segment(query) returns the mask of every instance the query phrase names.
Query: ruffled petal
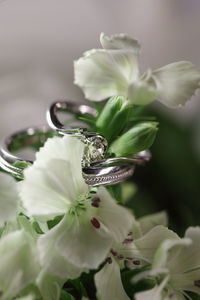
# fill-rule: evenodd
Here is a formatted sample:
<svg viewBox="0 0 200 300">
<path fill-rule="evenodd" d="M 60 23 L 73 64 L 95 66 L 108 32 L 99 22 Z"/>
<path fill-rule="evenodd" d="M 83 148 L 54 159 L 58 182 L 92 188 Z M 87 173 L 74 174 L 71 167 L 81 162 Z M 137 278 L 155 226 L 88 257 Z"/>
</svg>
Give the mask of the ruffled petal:
<svg viewBox="0 0 200 300">
<path fill-rule="evenodd" d="M 97 290 L 97 296 L 99 300 L 117 299 L 118 300 L 130 300 L 130 299 L 126 294 L 121 281 L 120 270 L 119 266 L 115 260 L 111 260 L 113 261 L 110 263 L 106 263 L 106 264 L 95 276 L 95 283 Z"/>
<path fill-rule="evenodd" d="M 159 69 L 155 70 L 152 74 L 157 84 L 159 95 L 159 101 L 167 106 L 172 108 L 183 105 L 193 96 L 195 92 L 200 86 L 200 72 L 195 69 L 192 63 L 185 61 L 181 61 L 179 62 L 171 63 Z"/>
<path fill-rule="evenodd" d="M 128 209 L 125 208 L 117 204 L 115 200 L 113 199 L 109 193 L 104 187 L 100 187 L 97 193 L 97 197 L 98 196 L 100 200 L 100 204 L 98 209 L 97 210 L 96 215 L 99 220 L 107 227 L 111 234 L 115 242 L 123 242 L 132 227 L 135 220 L 133 216 Z"/>
<path fill-rule="evenodd" d="M 128 97 L 131 102 L 136 105 L 146 105 L 150 103 L 158 98 L 159 94 L 157 86 L 157 83 L 152 75 L 152 73 L 150 70 L 143 75 L 143 76 L 136 80 L 132 82 L 129 86 L 128 93 Z"/>
<path fill-rule="evenodd" d="M 138 221 L 139 223 L 143 234 L 147 233 L 150 230 L 154 227 L 158 225 L 168 226 L 168 217 L 166 212 L 165 211 L 161 211 L 161 212 L 156 213 L 144 216 L 138 219 Z"/>
<path fill-rule="evenodd" d="M 137 40 L 133 39 L 127 35 L 125 34 L 118 34 L 110 36 L 110 37 L 105 35 L 104 33 L 101 33 L 100 37 L 100 41 L 103 48 L 108 50 L 109 49 L 128 49 L 132 50 L 135 54 L 135 55 L 139 55 L 139 54 L 141 47 Z"/>
<path fill-rule="evenodd" d="M 171 300 L 169 299 L 177 300 L 181 300 L 185 298 L 173 298 L 169 297 L 166 295 L 162 295 L 164 289 L 167 283 L 168 283 L 169 277 L 167 277 L 159 284 L 161 285 L 156 285 L 153 289 L 138 293 L 136 293 L 135 298 L 137 300 Z"/>
<path fill-rule="evenodd" d="M 62 287 L 65 281 L 65 280 L 49 274 L 42 270 L 37 278 L 36 283 L 38 287 L 41 294 L 43 300 L 59 300 Z"/>
<path fill-rule="evenodd" d="M 73 264 L 78 267 L 83 268 L 94 269 L 98 267 L 103 261 L 108 253 L 112 243 L 112 238 L 109 231 L 104 226 L 99 220 L 93 218 L 93 225 L 92 222 L 92 217 L 91 219 L 67 215 L 63 221 L 62 227 L 62 231 L 58 239 L 57 246 L 57 250 L 67 259 Z M 96 224 L 99 226 L 94 226 Z"/>
<path fill-rule="evenodd" d="M 138 62 L 137 57 L 133 51 L 129 49 L 115 49 L 113 50 L 95 49 L 85 53 L 83 57 L 76 61 L 75 61 L 74 65 L 75 79 L 74 83 L 78 85 L 83 91 L 87 99 L 95 101 L 100 101 L 110 97 L 119 95 L 122 96 L 126 96 L 128 91 L 128 86 L 130 82 L 138 77 Z"/>
<path fill-rule="evenodd" d="M 175 257 L 170 260 L 169 268 L 172 275 L 173 285 L 174 283 L 175 288 L 179 289 L 192 291 L 200 294 L 200 254 L 199 256 L 200 250 L 200 227 L 189 227 L 186 232 L 185 237 L 191 240 L 191 243 L 181 248 L 179 255 Z"/>
<path fill-rule="evenodd" d="M 47 233 L 41 236 L 38 240 L 38 246 L 40 258 L 41 265 L 42 265 L 45 272 L 66 280 L 66 279 L 71 278 L 71 279 L 76 278 L 80 275 L 83 270 L 79 267 L 77 267 L 71 263 L 71 261 L 70 256 L 65 255 L 65 257 L 60 253 L 58 245 L 58 241 L 62 235 L 65 230 L 65 222 L 64 225 L 62 220 L 61 222 Z"/>
<path fill-rule="evenodd" d="M 174 263 L 174 258 L 179 256 L 182 248 L 189 246 L 192 242 L 191 239 L 187 238 L 180 238 L 174 233 L 172 231 L 172 237 L 167 238 L 167 236 L 165 239 L 157 250 L 155 254 L 154 259 L 152 266 L 152 270 L 156 271 L 156 269 L 161 270 L 159 269 L 166 268 L 169 272 L 170 265 L 173 260 Z M 174 234 L 174 238 L 173 235 L 173 233 Z"/>
<path fill-rule="evenodd" d="M 37 259 L 37 254 L 36 249 L 33 244 L 31 238 L 23 231 L 16 231 L 5 236 L 0 240 L 0 258 L 1 256 L 0 265 L 0 290 L 2 294 L 1 299 L 4 300 L 11 299 L 15 296 L 24 288 L 30 283 L 34 281 L 36 277 L 39 272 L 39 265 Z"/>
<path fill-rule="evenodd" d="M 41 221 L 49 220 L 56 216 L 65 214 L 68 209 L 70 204 L 75 200 L 78 195 L 76 194 L 73 179 L 73 174 L 69 163 L 66 161 L 58 159 L 50 159 L 46 164 L 46 168 L 39 168 L 33 165 L 25 171 L 25 179 L 20 183 L 19 188 L 21 197 L 23 204 L 29 215 L 33 216 L 37 219 Z"/>
<path fill-rule="evenodd" d="M 85 146 L 83 142 L 81 142 L 77 137 L 65 136 L 63 137 L 55 137 L 50 139 L 45 143 L 44 147 L 40 148 L 39 152 L 36 153 L 36 159 L 34 165 L 40 168 L 44 167 L 45 169 L 48 161 L 52 159 L 60 159 L 68 162 L 70 165 L 73 172 L 73 179 L 77 192 L 81 192 L 86 189 L 86 185 L 82 176 L 82 170 L 81 163 Z"/>
<path fill-rule="evenodd" d="M 14 179 L 8 175 L 6 174 L 0 174 L 0 227 L 4 225 L 4 223 L 8 221 L 12 221 L 16 218 L 18 202 L 19 200 L 17 189 L 17 185 Z"/>
<path fill-rule="evenodd" d="M 158 225 L 153 228 L 143 236 L 140 238 L 134 241 L 134 245 L 136 248 L 135 253 L 135 257 L 147 261 L 147 262 L 152 263 L 153 259 L 158 247 L 161 246 L 162 242 L 166 239 L 170 239 L 170 241 L 175 242 L 179 239 L 176 233 L 161 225 Z"/>
<path fill-rule="evenodd" d="M 37 221 L 45 221 L 51 219 L 56 216 L 65 214 L 69 208 L 69 204 L 88 191 L 88 187 L 85 182 L 82 176 L 81 161 L 83 155 L 84 145 L 81 141 L 72 137 L 66 137 L 60 138 L 56 137 L 47 141 L 45 145 L 37 154 L 35 163 L 24 171 L 25 179 L 19 185 L 19 189 L 23 204 L 29 215 L 33 216 L 39 220 Z"/>
</svg>

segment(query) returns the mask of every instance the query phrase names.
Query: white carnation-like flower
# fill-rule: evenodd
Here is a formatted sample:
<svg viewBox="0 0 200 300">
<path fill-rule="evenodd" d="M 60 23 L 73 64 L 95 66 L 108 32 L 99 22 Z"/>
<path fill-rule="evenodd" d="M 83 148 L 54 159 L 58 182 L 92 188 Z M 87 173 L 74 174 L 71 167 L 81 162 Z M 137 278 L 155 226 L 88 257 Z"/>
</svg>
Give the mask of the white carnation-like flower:
<svg viewBox="0 0 200 300">
<path fill-rule="evenodd" d="M 138 59 L 140 50 L 140 46 L 137 41 L 124 34 L 114 35 L 109 37 L 102 33 L 100 39 L 103 49 L 95 49 L 85 52 L 83 57 L 74 62 L 75 78 L 74 83 L 78 85 L 83 91 L 87 99 L 94 101 L 100 101 L 113 96 L 126 96 L 133 104 L 140 105 L 145 105 L 157 99 L 168 107 L 176 107 L 180 105 L 184 105 L 186 101 L 190 99 L 195 92 L 196 89 L 200 87 L 200 72 L 195 69 L 191 62 L 185 61 L 176 62 L 167 65 L 154 71 L 149 70 L 142 75 L 139 74 Z"/>
<path fill-rule="evenodd" d="M 148 274 L 162 278 L 163 278 L 160 284 L 156 286 L 151 290 L 144 292 L 139 293 L 136 297 L 137 300 L 142 300 L 151 299 L 152 295 L 154 295 L 154 299 L 158 300 L 169 299 L 185 299 L 186 291 L 190 291 L 196 293 L 200 295 L 200 258 L 199 254 L 200 250 L 200 227 L 191 227 L 186 231 L 185 238 L 181 239 L 165 240 L 160 246 L 157 251 L 152 265 L 152 269 Z"/>
<path fill-rule="evenodd" d="M 166 214 L 162 212 L 143 217 L 137 221 L 135 219 L 132 230 L 122 242 L 113 244 L 104 267 L 95 275 L 95 282 L 97 289 L 97 297 L 102 300 L 113 299 L 126 300 L 131 299 L 126 294 L 121 281 L 120 269 L 124 269 L 125 266 L 132 269 L 151 264 L 158 247 L 160 246 L 165 239 L 172 240 L 177 240 L 178 236 L 173 232 L 162 225 L 167 225 Z M 153 297 L 148 299 L 154 299 Z"/>
<path fill-rule="evenodd" d="M 47 141 L 47 142 L 37 155 L 36 162 L 25 171 L 25 177 L 24 181 L 20 183 L 20 192 L 23 204 L 28 214 L 41 222 L 45 222 L 52 219 L 57 216 L 63 216 L 62 220 L 53 228 L 39 238 L 38 242 L 42 264 L 46 267 L 49 272 L 63 278 L 66 277 L 73 278 L 79 276 L 82 270 L 93 268 L 97 268 L 106 257 L 113 242 L 123 240 L 132 225 L 132 216 L 128 210 L 118 205 L 105 188 L 101 187 L 96 191 L 92 189 L 84 182 L 81 169 L 81 161 L 84 149 L 84 144 L 76 138 L 67 136 L 62 138 L 56 137 Z"/>
</svg>

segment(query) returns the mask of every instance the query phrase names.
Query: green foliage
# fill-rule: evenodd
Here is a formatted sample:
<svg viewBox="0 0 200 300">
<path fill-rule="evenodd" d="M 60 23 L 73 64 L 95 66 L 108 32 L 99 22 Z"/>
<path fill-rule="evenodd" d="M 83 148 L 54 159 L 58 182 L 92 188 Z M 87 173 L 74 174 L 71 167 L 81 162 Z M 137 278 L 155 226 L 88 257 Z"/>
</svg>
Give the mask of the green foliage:
<svg viewBox="0 0 200 300">
<path fill-rule="evenodd" d="M 26 161 L 17 161 L 12 165 L 15 167 L 22 169 L 24 169 L 31 165 L 31 163 Z"/>
<path fill-rule="evenodd" d="M 61 291 L 60 300 L 75 300 L 75 299 L 72 295 L 67 292 L 63 290 Z"/>
</svg>

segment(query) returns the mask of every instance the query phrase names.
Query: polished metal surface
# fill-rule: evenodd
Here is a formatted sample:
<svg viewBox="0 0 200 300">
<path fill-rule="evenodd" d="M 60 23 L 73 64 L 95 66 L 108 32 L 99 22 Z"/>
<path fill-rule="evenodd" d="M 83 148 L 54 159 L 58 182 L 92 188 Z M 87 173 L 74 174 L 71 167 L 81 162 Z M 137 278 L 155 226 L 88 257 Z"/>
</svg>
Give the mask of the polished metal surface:
<svg viewBox="0 0 200 300">
<path fill-rule="evenodd" d="M 60 121 L 57 115 L 60 112 L 70 113 L 74 115 L 81 116 L 86 116 L 95 117 L 97 113 L 96 109 L 86 105 L 78 104 L 67 101 L 57 101 L 52 104 L 47 112 L 47 120 L 48 124 L 52 129 L 56 130 L 59 134 L 63 135 L 70 134 L 68 135 L 82 136 L 83 134 L 88 136 L 92 136 L 96 134 L 96 133 L 89 132 L 88 133 L 86 128 L 72 128 L 71 126 L 67 127 L 64 126 Z"/>
<path fill-rule="evenodd" d="M 81 105 L 67 101 L 57 101 L 51 105 L 47 113 L 47 120 L 50 127 L 45 126 L 35 127 L 31 127 L 18 132 L 6 138 L 0 150 L 0 167 L 14 176 L 20 179 L 23 179 L 23 171 L 28 165 L 34 162 L 17 156 L 14 153 L 19 150 L 25 148 L 30 147 L 37 151 L 44 144 L 48 137 L 51 137 L 55 135 L 68 135 L 77 137 L 85 144 L 85 148 L 82 163 L 82 173 L 86 183 L 91 186 L 108 185 L 116 184 L 124 181 L 129 177 L 133 175 L 136 164 L 141 164 L 147 161 L 151 158 L 151 153 L 147 150 L 137 153 L 133 158 L 121 157 L 104 159 L 107 147 L 107 142 L 104 137 L 95 132 L 89 132 L 87 128 L 73 128 L 70 124 L 67 129 L 59 120 L 57 114 L 60 112 L 64 112 L 79 116 L 89 116 L 94 118 L 97 113 L 95 109 L 86 105 Z"/>
<path fill-rule="evenodd" d="M 37 150 L 42 146 L 48 138 L 55 135 L 55 131 L 46 126 L 42 126 L 38 127 L 31 127 L 20 131 L 6 138 L 0 150 L 0 167 L 7 172 L 11 173 L 15 177 L 19 179 L 24 179 L 23 172 L 27 165 L 34 163 L 32 162 L 34 161 L 25 159 L 14 154 L 14 152 L 21 150 L 28 147 Z M 112 159 L 102 160 L 97 162 L 93 162 L 91 166 L 83 169 L 83 177 L 86 183 L 91 186 L 108 185 L 116 184 L 125 180 L 133 174 L 135 166 L 128 161 L 118 158 Z M 99 136 L 96 134 L 97 138 Z"/>
<path fill-rule="evenodd" d="M 23 171 L 27 164 L 32 164 L 32 160 L 24 159 L 14 154 L 17 151 L 21 150 L 25 148 L 31 148 L 37 151 L 45 142 L 48 138 L 53 136 L 56 134 L 49 127 L 45 126 L 41 126 L 37 127 L 30 127 L 26 129 L 17 132 L 6 138 L 3 143 L 0 150 L 0 167 L 7 172 L 11 173 L 14 176 L 19 179 L 23 179 Z"/>
<path fill-rule="evenodd" d="M 135 167 L 134 165 L 126 164 L 121 165 L 117 166 L 103 166 L 103 167 L 97 164 L 95 166 L 84 169 L 83 170 L 83 177 L 88 185 L 93 186 L 107 185 L 111 185 L 123 182 L 124 181 L 128 178 L 133 175 Z"/>
</svg>

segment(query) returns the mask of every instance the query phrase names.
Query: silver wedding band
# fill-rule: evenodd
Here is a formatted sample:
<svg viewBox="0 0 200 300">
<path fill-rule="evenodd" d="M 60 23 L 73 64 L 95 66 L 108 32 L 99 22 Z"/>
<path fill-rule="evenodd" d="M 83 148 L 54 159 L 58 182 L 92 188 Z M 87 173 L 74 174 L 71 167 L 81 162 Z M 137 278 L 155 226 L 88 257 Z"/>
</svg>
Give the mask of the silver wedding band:
<svg viewBox="0 0 200 300">
<path fill-rule="evenodd" d="M 67 112 L 79 116 L 87 115 L 94 118 L 97 113 L 95 109 L 86 105 L 80 105 L 66 101 L 57 101 L 51 105 L 47 113 L 47 120 L 50 127 L 45 126 L 31 127 L 15 133 L 5 139 L 0 150 L 0 167 L 7 172 L 11 173 L 14 176 L 19 179 L 23 179 L 23 172 L 27 165 L 34 162 L 31 160 L 21 158 L 13 153 L 26 147 L 30 147 L 38 151 L 48 138 L 57 135 L 68 135 L 80 138 L 86 145 L 97 139 L 101 142 L 106 142 L 104 137 L 96 133 L 87 131 L 87 128 L 73 128 L 72 126 L 66 127 L 59 121 L 57 114 L 60 112 Z M 85 182 L 90 186 L 111 185 L 119 183 L 124 181 L 134 174 L 135 165 L 143 163 L 149 160 L 151 156 L 149 151 L 145 150 L 137 154 L 132 158 L 121 157 L 117 158 L 111 158 L 105 159 L 103 154 L 100 159 L 96 161 L 92 161 L 88 164 L 83 165 L 82 171 Z"/>
</svg>

